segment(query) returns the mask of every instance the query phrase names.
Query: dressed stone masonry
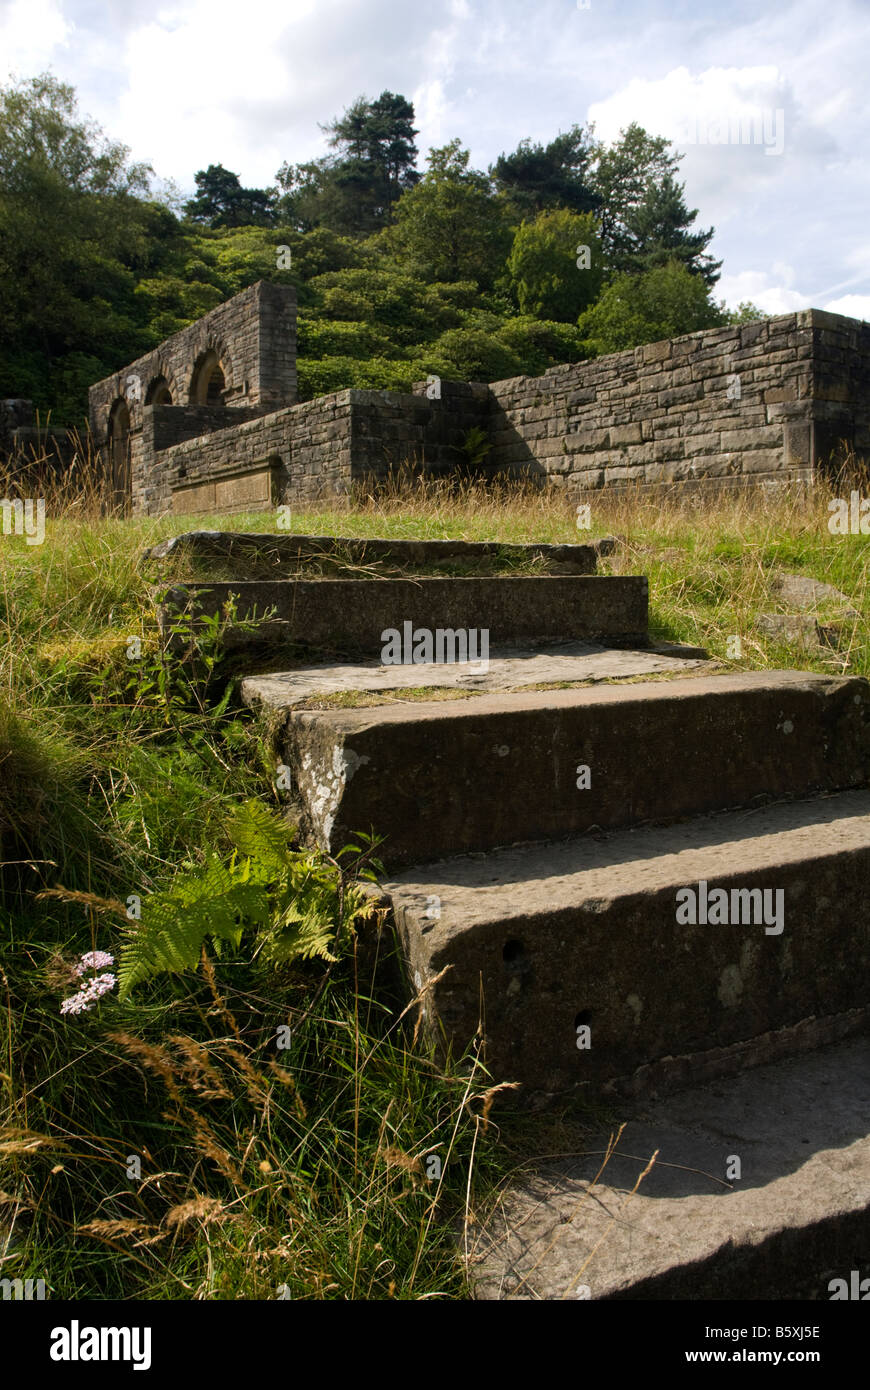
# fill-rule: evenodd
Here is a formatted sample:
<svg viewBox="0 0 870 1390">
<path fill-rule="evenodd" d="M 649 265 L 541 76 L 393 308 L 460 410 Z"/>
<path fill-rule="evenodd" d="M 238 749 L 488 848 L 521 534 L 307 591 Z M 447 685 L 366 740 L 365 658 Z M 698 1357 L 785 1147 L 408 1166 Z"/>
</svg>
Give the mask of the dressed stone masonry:
<svg viewBox="0 0 870 1390">
<path fill-rule="evenodd" d="M 421 380 L 408 392 L 349 389 L 297 404 L 295 290 L 260 281 L 90 390 L 91 429 L 133 511 L 150 515 L 260 509 L 347 492 L 354 481 L 385 476 L 402 463 L 414 459 L 429 472 L 451 472 L 464 462 L 462 443 L 473 426 L 484 431 L 491 447 L 484 463 L 487 473 L 532 473 L 581 496 L 603 487 L 808 481 L 845 444 L 870 457 L 870 324 L 815 310 L 690 334 L 581 363 L 557 366 L 538 378 L 520 377 L 490 384 L 441 381 L 437 396 Z"/>
</svg>

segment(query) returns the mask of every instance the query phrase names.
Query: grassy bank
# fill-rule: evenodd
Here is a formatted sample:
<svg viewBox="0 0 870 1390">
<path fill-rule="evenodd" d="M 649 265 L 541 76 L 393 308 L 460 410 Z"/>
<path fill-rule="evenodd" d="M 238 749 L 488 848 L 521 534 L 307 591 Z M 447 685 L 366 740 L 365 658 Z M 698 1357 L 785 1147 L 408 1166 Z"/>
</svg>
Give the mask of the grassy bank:
<svg viewBox="0 0 870 1390">
<path fill-rule="evenodd" d="M 518 1155 L 518 1127 L 502 1115 L 473 1048 L 444 1067 L 416 1036 L 417 1006 L 406 1011 L 390 938 L 376 920 L 342 927 L 348 895 L 369 858 L 303 865 L 306 885 L 322 875 L 318 922 L 330 947 L 323 955 L 270 954 L 263 930 L 206 942 L 199 968 L 154 973 L 120 997 L 116 982 L 88 1012 L 61 1014 L 61 1001 L 76 991 L 75 960 L 97 950 L 121 959 L 132 929 L 126 913 L 132 895 L 146 903 L 233 861 L 228 813 L 251 799 L 278 806 L 272 755 L 254 722 L 229 699 L 216 707 L 160 660 L 151 598 L 156 571 L 140 561 L 145 548 L 184 529 L 272 530 L 271 516 L 102 520 L 96 488 L 67 489 L 48 500 L 44 543 L 30 547 L 22 536 L 0 536 L 0 843 L 4 892 L 0 936 L 0 1000 L 3 1016 L 0 1249 L 3 1277 L 45 1278 L 54 1297 L 187 1298 L 347 1298 L 463 1297 L 468 1283 L 455 1232 L 487 1201 Z M 315 534 L 566 543 L 615 533 L 622 543 L 602 571 L 649 574 L 653 635 L 702 645 L 734 669 L 788 666 L 870 675 L 867 537 L 830 535 L 827 491 L 648 498 L 630 494 L 591 502 L 591 529 L 578 531 L 574 506 L 555 491 L 411 483 L 340 507 L 293 512 L 293 530 Z M 840 645 L 805 648 L 765 636 L 756 616 L 784 608 L 770 584 L 777 571 L 812 576 L 847 595 L 852 615 L 834 608 Z M 566 1147 L 555 1118 L 544 1146 Z M 196 902 L 208 913 L 207 886 Z"/>
</svg>

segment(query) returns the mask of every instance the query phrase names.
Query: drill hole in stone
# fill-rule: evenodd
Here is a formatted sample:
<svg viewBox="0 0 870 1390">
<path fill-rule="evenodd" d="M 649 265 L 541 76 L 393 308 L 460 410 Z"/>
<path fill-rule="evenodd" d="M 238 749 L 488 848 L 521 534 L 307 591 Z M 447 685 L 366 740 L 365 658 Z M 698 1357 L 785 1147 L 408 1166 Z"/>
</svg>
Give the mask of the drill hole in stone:
<svg viewBox="0 0 870 1390">
<path fill-rule="evenodd" d="M 510 939 L 505 944 L 503 948 L 503 959 L 506 965 L 516 968 L 520 965 L 525 955 L 525 949 L 521 941 L 514 939 Z"/>
<path fill-rule="evenodd" d="M 577 1013 L 574 1022 L 574 1029 L 575 1031 L 582 1026 L 587 1026 L 591 1024 L 592 1015 L 590 1010 L 586 1009 Z"/>
</svg>

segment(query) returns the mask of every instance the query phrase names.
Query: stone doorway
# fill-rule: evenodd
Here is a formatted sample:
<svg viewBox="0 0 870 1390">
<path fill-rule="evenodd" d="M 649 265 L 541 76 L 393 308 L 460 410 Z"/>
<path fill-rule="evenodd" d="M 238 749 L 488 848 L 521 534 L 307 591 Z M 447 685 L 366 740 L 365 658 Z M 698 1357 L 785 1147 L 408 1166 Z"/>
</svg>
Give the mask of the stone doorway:
<svg viewBox="0 0 870 1390">
<path fill-rule="evenodd" d="M 111 510 L 129 514 L 132 501 L 132 480 L 130 438 L 130 413 L 126 401 L 119 400 L 110 413 L 108 438 L 109 488 L 108 504 Z"/>
</svg>

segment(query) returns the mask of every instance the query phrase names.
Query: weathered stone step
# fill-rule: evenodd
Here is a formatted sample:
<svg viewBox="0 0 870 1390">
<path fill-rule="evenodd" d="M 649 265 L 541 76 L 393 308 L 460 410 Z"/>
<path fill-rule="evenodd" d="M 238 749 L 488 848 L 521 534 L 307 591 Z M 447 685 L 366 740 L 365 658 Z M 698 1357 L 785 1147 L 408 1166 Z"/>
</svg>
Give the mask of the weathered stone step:
<svg viewBox="0 0 870 1390">
<path fill-rule="evenodd" d="M 494 1080 L 521 1082 L 526 1102 L 574 1090 L 615 1089 L 628 1095 L 714 1076 L 867 1026 L 870 973 L 870 790 L 770 806 L 754 813 L 730 812 L 681 823 L 452 859 L 403 873 L 386 885 L 411 975 L 419 987 L 451 967 L 426 996 L 427 1022 L 464 1050 L 483 1020 L 486 1065 Z"/>
<path fill-rule="evenodd" d="M 537 1173 L 512 1186 L 480 1234 L 471 1233 L 471 1272 L 479 1299 L 817 1300 L 867 1298 L 870 1264 L 870 1041 L 862 1037 L 667 1098 L 631 1118 L 597 1182 L 613 1130 L 584 1135 L 575 1157 L 539 1165 Z M 756 1351 L 780 1353 L 818 1349 L 818 1341 L 777 1339 L 772 1331 L 767 1339 L 747 1342 Z M 722 1338 L 697 1343 L 705 1350 L 734 1350 L 734 1343 Z M 813 1324 L 813 1316 L 775 1317 L 775 1325 Z M 648 1162 L 658 1149 L 656 1162 L 631 1195 Z M 745 1317 L 726 1326 L 750 1325 Z M 770 1317 L 751 1318 L 770 1327 Z"/>
<path fill-rule="evenodd" d="M 284 712 L 277 756 L 292 770 L 305 828 L 325 850 L 345 843 L 350 832 L 372 828 L 387 839 L 380 852 L 389 868 L 524 841 L 552 839 L 590 830 L 669 820 L 747 804 L 760 797 L 778 799 L 863 785 L 870 779 L 870 683 L 860 678 L 835 678 L 788 671 L 734 674 L 629 685 L 482 695 L 472 700 L 395 704 L 374 708 Z"/>
<path fill-rule="evenodd" d="M 458 566 L 497 562 L 505 565 L 538 561 L 552 573 L 595 574 L 598 556 L 611 554 L 619 544 L 613 536 L 579 544 L 514 543 L 375 538 L 369 539 L 282 533 L 260 534 L 211 531 L 196 531 L 169 538 L 149 549 L 147 559 L 162 560 L 182 553 L 187 560 L 220 563 L 228 577 L 249 575 L 250 569 L 280 571 L 310 561 L 334 560 L 359 565 L 379 563 L 412 570 L 430 570 L 445 566 Z"/>
<path fill-rule="evenodd" d="M 159 612 L 164 633 L 174 614 L 187 611 L 213 617 L 235 595 L 237 619 L 274 614 L 257 635 L 230 629 L 225 636 L 225 647 L 247 647 L 266 641 L 324 651 L 348 651 L 378 661 L 385 645 L 384 632 L 393 628 L 401 635 L 418 631 L 487 631 L 489 646 L 533 640 L 605 640 L 612 645 L 644 644 L 647 632 L 648 588 L 646 577 L 570 576 L 434 577 L 410 579 L 345 579 L 238 581 L 180 585 L 167 591 Z"/>
<path fill-rule="evenodd" d="M 475 664 L 436 663 L 384 665 L 379 662 L 305 665 L 286 671 L 244 678 L 240 684 L 243 702 L 275 711 L 287 710 L 306 701 L 356 693 L 359 705 L 378 702 L 378 696 L 412 690 L 440 690 L 473 693 L 492 691 L 511 691 L 538 684 L 611 680 L 691 671 L 709 666 L 704 649 L 673 644 L 658 645 L 639 650 L 605 648 L 595 644 L 570 642 L 548 643 L 543 647 L 491 649 L 486 669 L 477 669 Z"/>
</svg>

